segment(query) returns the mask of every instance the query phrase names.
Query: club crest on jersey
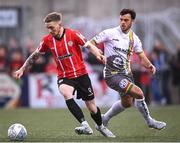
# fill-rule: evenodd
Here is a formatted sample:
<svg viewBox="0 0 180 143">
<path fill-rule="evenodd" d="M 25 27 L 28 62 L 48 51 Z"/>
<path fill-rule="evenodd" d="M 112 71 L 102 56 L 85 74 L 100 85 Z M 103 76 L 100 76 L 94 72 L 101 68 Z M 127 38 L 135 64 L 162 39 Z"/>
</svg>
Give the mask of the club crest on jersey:
<svg viewBox="0 0 180 143">
<path fill-rule="evenodd" d="M 72 40 L 71 42 L 70 40 L 68 43 L 68 46 L 72 46 L 73 44 Z"/>
</svg>

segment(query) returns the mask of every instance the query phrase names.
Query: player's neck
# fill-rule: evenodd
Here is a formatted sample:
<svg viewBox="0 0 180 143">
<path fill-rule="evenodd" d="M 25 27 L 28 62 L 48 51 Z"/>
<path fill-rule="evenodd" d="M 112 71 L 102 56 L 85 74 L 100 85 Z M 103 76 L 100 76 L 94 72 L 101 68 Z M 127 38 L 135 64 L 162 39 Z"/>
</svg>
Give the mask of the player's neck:
<svg viewBox="0 0 180 143">
<path fill-rule="evenodd" d="M 61 27 L 59 33 L 60 34 L 55 35 L 54 38 L 58 40 L 61 40 L 64 34 L 65 30 L 63 27 Z"/>
<path fill-rule="evenodd" d="M 125 33 L 123 34 L 126 34 L 131 30 L 129 29 L 121 32 Z"/>
</svg>

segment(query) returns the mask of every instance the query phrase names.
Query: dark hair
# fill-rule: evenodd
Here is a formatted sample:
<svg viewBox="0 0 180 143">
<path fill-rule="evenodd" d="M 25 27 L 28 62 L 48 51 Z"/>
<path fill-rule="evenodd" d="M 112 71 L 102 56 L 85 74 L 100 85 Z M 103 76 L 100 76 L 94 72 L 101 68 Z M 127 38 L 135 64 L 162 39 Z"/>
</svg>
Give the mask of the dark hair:
<svg viewBox="0 0 180 143">
<path fill-rule="evenodd" d="M 132 19 L 134 20 L 136 17 L 136 12 L 132 9 L 122 9 L 120 13 L 120 15 L 130 14 Z"/>
<path fill-rule="evenodd" d="M 46 16 L 44 19 L 44 22 L 47 23 L 54 21 L 61 21 L 62 19 L 62 14 L 57 12 L 54 12 L 50 13 L 47 15 Z"/>
</svg>

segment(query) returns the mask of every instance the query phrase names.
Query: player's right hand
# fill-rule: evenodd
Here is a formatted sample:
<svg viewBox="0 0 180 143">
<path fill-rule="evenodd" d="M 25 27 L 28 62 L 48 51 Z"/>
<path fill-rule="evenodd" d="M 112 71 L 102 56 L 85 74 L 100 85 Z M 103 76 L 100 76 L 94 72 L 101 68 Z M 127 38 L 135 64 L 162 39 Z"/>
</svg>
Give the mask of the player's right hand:
<svg viewBox="0 0 180 143">
<path fill-rule="evenodd" d="M 156 72 L 156 67 L 155 66 L 151 64 L 148 68 L 150 72 L 150 73 L 154 75 Z"/>
<path fill-rule="evenodd" d="M 106 58 L 103 54 L 103 52 L 99 49 L 98 49 L 100 54 L 97 56 L 96 57 L 98 60 L 104 64 L 106 63 Z"/>
<path fill-rule="evenodd" d="M 16 71 L 13 73 L 13 77 L 17 79 L 20 79 L 24 72 L 23 68 L 20 68 L 20 69 Z"/>
</svg>

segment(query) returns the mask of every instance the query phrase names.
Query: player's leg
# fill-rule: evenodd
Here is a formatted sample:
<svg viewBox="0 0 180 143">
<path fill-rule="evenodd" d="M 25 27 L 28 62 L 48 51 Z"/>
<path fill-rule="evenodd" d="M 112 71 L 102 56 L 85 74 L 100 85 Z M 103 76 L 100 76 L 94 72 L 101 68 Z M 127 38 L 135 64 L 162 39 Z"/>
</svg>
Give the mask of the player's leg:
<svg viewBox="0 0 180 143">
<path fill-rule="evenodd" d="M 88 75 L 87 74 L 82 76 L 81 76 L 78 81 L 77 92 L 77 98 L 81 98 L 81 99 L 86 102 L 85 103 L 87 107 L 91 114 L 91 116 L 96 123 L 97 125 L 101 125 L 102 123 L 101 114 L 99 109 L 95 104 L 94 98 L 94 94 L 90 79 Z"/>
<path fill-rule="evenodd" d="M 103 136 L 108 137 L 115 138 L 115 135 L 108 129 L 102 124 L 102 120 L 101 113 L 100 109 L 96 106 L 95 101 L 94 99 L 90 100 L 86 100 L 85 102 L 87 107 L 90 112 L 92 118 L 95 122 L 96 124 L 96 128 Z"/>
<path fill-rule="evenodd" d="M 132 83 L 132 88 L 128 91 L 128 95 L 129 93 L 134 99 L 135 97 L 135 103 L 134 101 L 135 108 L 136 106 L 146 121 L 149 127 L 152 128 L 158 129 L 162 129 L 166 127 L 166 123 L 165 122 L 157 121 L 156 120 L 151 118 L 147 104 L 146 104 L 144 96 L 142 90 L 136 85 Z"/>
<path fill-rule="evenodd" d="M 93 98 L 92 100 L 87 101 L 89 100 L 85 101 L 85 103 L 87 107 L 90 112 L 91 116 L 98 126 L 102 125 L 102 121 L 100 109 L 95 105 L 95 102 Z"/>
<path fill-rule="evenodd" d="M 139 87 L 132 83 L 131 82 L 132 86 L 132 87 L 128 92 L 135 100 L 135 107 L 137 107 L 140 112 L 143 116 L 147 123 L 149 121 L 151 117 L 150 116 L 148 108 L 146 102 L 145 104 L 144 96 L 142 91 Z"/>
<path fill-rule="evenodd" d="M 129 89 L 130 89 L 132 85 L 131 84 L 131 79 L 125 76 L 121 75 L 119 75 L 109 78 L 106 79 L 106 84 L 107 82 L 108 86 L 120 93 L 121 99 L 121 100 L 116 101 L 107 112 L 103 115 L 102 116 L 103 123 L 106 127 L 107 126 L 110 119 L 120 113 L 124 111 L 125 109 L 126 108 L 131 107 L 133 102 L 132 103 L 133 98 L 130 95 L 126 94 Z"/>
<path fill-rule="evenodd" d="M 89 76 L 87 75 L 82 76 L 79 80 L 77 90 L 77 96 L 78 98 L 82 98 L 83 102 L 84 100 L 87 107 L 90 112 L 92 118 L 95 122 L 97 126 L 97 128 L 96 129 L 102 133 L 100 134 L 102 134 L 107 137 L 115 137 L 112 132 L 105 127 L 104 126 L 102 123 L 101 113 L 100 109 L 96 106 L 94 98 L 94 93 Z"/>
<path fill-rule="evenodd" d="M 133 98 L 129 95 L 125 95 L 127 96 L 123 96 L 122 95 L 121 100 L 116 101 L 106 113 L 102 115 L 103 123 L 105 126 L 108 126 L 108 123 L 111 118 L 124 111 L 126 107 L 127 108 L 132 106 L 132 100 Z"/>
<path fill-rule="evenodd" d="M 84 115 L 81 109 L 75 101 L 74 102 L 73 95 L 74 87 L 66 84 L 63 84 L 59 85 L 59 90 L 62 95 L 63 95 L 66 102 L 66 104 L 69 110 L 72 114 L 79 122 L 80 124 L 81 122 L 81 127 L 78 128 L 80 128 L 79 132 L 77 132 L 75 133 L 82 134 L 88 134 L 88 135 L 93 133 L 93 132 L 88 123 L 85 119 Z"/>
</svg>

